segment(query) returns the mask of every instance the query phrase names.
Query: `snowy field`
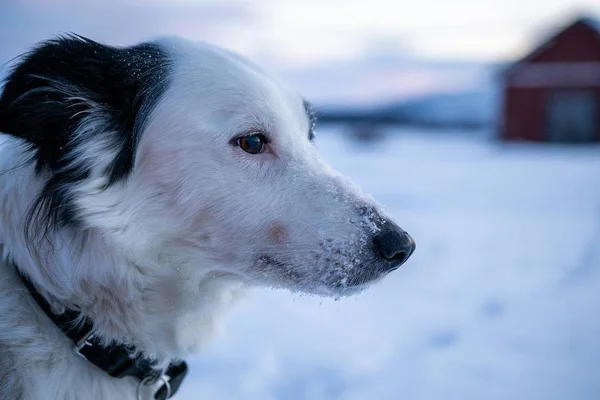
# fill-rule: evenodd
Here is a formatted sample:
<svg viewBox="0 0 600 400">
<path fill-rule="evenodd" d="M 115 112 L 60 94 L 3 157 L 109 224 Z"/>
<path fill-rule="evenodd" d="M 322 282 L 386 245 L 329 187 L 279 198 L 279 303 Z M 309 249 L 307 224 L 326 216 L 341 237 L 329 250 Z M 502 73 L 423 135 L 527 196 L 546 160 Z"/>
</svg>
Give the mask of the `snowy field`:
<svg viewBox="0 0 600 400">
<path fill-rule="evenodd" d="M 600 148 L 497 144 L 460 135 L 446 135 L 399 131 L 389 139 L 370 145 L 361 145 L 331 132 L 322 132 L 316 142 L 331 163 L 375 196 L 417 241 L 417 251 L 406 265 L 360 296 L 336 301 L 269 290 L 253 290 L 229 317 L 223 333 L 206 352 L 191 359 L 191 373 L 177 400 L 302 400 L 381 400 L 556 399 L 575 400 L 600 399 Z"/>
</svg>

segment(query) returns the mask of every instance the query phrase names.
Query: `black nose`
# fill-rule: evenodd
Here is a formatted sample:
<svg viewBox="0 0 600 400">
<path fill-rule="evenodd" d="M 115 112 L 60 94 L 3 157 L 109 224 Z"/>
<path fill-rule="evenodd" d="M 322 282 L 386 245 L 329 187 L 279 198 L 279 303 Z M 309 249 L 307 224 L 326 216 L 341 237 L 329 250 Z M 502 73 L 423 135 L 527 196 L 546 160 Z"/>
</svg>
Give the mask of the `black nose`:
<svg viewBox="0 0 600 400">
<path fill-rule="evenodd" d="M 387 223 L 374 239 L 374 244 L 379 256 L 389 262 L 389 269 L 393 270 L 401 266 L 412 254 L 416 247 L 414 240 L 404 231 L 393 224 Z"/>
</svg>

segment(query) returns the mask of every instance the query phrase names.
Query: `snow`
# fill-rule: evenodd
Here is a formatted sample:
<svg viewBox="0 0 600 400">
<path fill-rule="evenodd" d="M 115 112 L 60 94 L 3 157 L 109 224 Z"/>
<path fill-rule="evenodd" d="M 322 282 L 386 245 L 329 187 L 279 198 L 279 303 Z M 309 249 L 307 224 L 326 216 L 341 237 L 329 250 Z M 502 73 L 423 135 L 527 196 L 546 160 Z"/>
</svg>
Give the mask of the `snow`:
<svg viewBox="0 0 600 400">
<path fill-rule="evenodd" d="M 406 265 L 360 296 L 337 301 L 270 290 L 256 290 L 230 315 L 222 335 L 206 352 L 190 359 L 191 372 L 176 399 L 312 400 L 417 399 L 427 400 L 504 399 L 600 399 L 600 148 L 523 144 L 500 144 L 457 132 L 440 135 L 400 129 L 381 142 L 365 144 L 347 140 L 333 131 L 318 133 L 317 143 L 331 163 L 380 200 L 416 240 L 418 249 Z"/>
</svg>

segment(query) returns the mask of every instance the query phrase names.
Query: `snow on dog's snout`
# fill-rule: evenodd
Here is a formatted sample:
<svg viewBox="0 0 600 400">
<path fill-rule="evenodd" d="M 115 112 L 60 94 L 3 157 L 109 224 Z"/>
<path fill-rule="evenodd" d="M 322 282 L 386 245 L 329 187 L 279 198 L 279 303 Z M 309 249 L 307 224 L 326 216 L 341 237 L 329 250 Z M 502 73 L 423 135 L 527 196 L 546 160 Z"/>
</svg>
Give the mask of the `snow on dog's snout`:
<svg viewBox="0 0 600 400">
<path fill-rule="evenodd" d="M 256 253 L 248 271 L 250 276 L 260 282 L 299 291 L 324 295 L 344 295 L 354 293 L 364 288 L 369 283 L 383 276 L 389 269 L 388 262 L 379 257 L 374 241 L 388 220 L 379 210 L 377 205 L 348 180 L 340 176 L 324 174 L 317 176 L 312 174 L 305 186 L 297 186 L 289 202 L 288 216 L 283 216 L 279 222 L 273 221 L 268 232 L 276 231 L 279 235 L 267 234 L 267 244 Z"/>
</svg>

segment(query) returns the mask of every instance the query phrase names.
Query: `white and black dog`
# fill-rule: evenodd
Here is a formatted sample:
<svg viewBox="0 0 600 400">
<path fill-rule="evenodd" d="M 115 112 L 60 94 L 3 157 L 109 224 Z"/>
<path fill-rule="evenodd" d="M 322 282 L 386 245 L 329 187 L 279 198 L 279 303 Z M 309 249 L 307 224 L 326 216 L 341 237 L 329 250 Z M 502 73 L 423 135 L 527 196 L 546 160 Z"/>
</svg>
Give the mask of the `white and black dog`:
<svg viewBox="0 0 600 400">
<path fill-rule="evenodd" d="M 185 373 L 184 358 L 206 344 L 225 310 L 246 285 L 261 285 L 326 296 L 343 296 L 356 293 L 404 263 L 415 248 L 414 241 L 388 217 L 376 203 L 329 167 L 313 144 L 314 117 L 308 102 L 242 57 L 219 48 L 178 39 L 164 39 L 125 48 L 114 48 L 74 35 L 44 42 L 17 60 L 8 75 L 0 99 L 0 377 L 0 400 L 68 399 L 166 399 L 176 391 Z"/>
</svg>

